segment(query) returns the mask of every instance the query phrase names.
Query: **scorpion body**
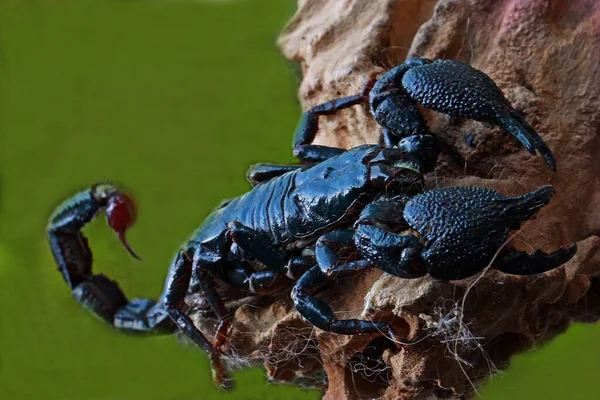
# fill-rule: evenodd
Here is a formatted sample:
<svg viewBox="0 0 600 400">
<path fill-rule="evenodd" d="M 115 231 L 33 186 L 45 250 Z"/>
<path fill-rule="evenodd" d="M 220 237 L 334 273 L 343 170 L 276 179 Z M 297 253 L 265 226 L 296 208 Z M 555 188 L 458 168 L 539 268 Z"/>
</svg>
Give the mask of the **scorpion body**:
<svg viewBox="0 0 600 400">
<path fill-rule="evenodd" d="M 215 285 L 215 279 L 259 295 L 285 290 L 296 280 L 290 296 L 303 318 L 320 329 L 342 334 L 382 333 L 394 339 L 394 330 L 383 321 L 338 320 L 330 306 L 316 296 L 325 283 L 376 267 L 401 278 L 416 278 L 428 274 L 441 280 L 461 279 L 475 274 L 489 264 L 502 271 L 522 275 L 540 273 L 559 266 L 574 256 L 575 245 L 549 254 L 537 251 L 530 255 L 508 246 L 501 248 L 511 230 L 517 229 L 549 201 L 554 191 L 549 185 L 515 199 L 491 190 L 474 188 L 441 188 L 420 193 L 424 174 L 434 169 L 441 145 L 429 131 L 416 105 L 420 104 L 446 114 L 490 122 L 516 136 L 530 153 L 540 152 L 552 169 L 557 168 L 551 152 L 531 126 L 511 106 L 490 78 L 472 67 L 457 62 L 410 59 L 377 79 L 371 79 L 360 94 L 333 100 L 305 111 L 294 135 L 293 153 L 302 163 L 298 165 L 257 164 L 246 175 L 254 189 L 217 207 L 177 252 L 169 268 L 163 293 L 158 299 L 128 299 L 115 282 L 92 271 L 92 256 L 82 228 L 104 210 L 109 225 L 135 257 L 125 238 L 125 231 L 134 223 L 136 211 L 132 198 L 111 184 L 96 184 L 63 202 L 50 218 L 48 229 L 50 245 L 60 272 L 78 302 L 117 329 L 159 332 L 182 332 L 210 356 L 216 384 L 229 388 L 229 380 L 219 357 L 227 341 L 231 318 Z M 374 118 L 384 128 L 380 145 L 364 145 L 348 150 L 313 144 L 320 115 L 331 115 L 344 108 L 368 102 Z M 219 320 L 212 343 L 191 322 L 184 300 L 187 294 L 200 290 Z"/>
</svg>

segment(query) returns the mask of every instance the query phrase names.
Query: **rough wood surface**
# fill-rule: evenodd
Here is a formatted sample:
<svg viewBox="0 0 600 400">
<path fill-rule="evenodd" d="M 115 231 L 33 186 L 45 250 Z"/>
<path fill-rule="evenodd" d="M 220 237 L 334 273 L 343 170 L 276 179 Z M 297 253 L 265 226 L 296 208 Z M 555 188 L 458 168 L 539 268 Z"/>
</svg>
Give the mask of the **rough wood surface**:
<svg viewBox="0 0 600 400">
<path fill-rule="evenodd" d="M 489 271 L 475 283 L 477 277 L 457 282 L 445 282 L 426 277 L 414 280 L 397 279 L 376 271 L 338 283 L 321 294 L 342 318 L 377 318 L 391 321 L 406 341 L 417 341 L 411 345 L 393 344 L 373 334 L 350 337 L 324 333 L 301 322 L 286 293 L 279 298 L 264 298 L 236 308 L 230 350 L 232 366 L 263 361 L 270 378 L 326 388 L 325 398 L 413 398 L 470 396 L 475 385 L 498 368 L 505 368 L 511 356 L 563 331 L 573 321 L 595 322 L 600 315 L 600 99 L 600 3 L 593 0 L 503 0 L 299 0 L 298 10 L 279 40 L 284 56 L 300 63 L 303 74 L 299 95 L 304 109 L 329 99 L 357 93 L 371 72 L 382 72 L 410 56 L 455 59 L 467 62 L 490 75 L 517 109 L 523 113 L 552 149 L 558 162 L 558 173 L 552 173 L 539 157 L 531 157 L 516 141 L 492 127 L 424 111 L 431 129 L 459 149 L 468 165 L 457 165 L 443 156 L 436 171 L 427 177 L 428 186 L 468 185 L 487 186 L 515 196 L 550 182 L 558 190 L 554 198 L 518 236 L 522 249 L 539 248 L 549 251 L 572 242 L 579 243 L 578 255 L 564 267 L 538 276 L 520 277 Z M 355 107 L 323 119 L 317 142 L 346 147 L 376 142 L 381 131 L 365 107 Z M 195 320 L 206 333 L 212 332 L 214 320 L 199 312 Z M 474 140 L 475 149 L 465 145 L 467 136 Z M 473 286 L 463 304 L 462 298 L 468 286 Z"/>
</svg>

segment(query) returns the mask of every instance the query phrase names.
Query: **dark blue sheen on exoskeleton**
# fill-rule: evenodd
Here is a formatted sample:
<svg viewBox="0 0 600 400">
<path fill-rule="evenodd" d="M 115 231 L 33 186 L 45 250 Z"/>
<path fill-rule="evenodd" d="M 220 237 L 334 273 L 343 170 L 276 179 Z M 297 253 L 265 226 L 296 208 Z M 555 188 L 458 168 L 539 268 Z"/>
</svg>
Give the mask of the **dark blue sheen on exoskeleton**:
<svg viewBox="0 0 600 400">
<path fill-rule="evenodd" d="M 531 255 L 504 245 L 510 234 L 548 202 L 555 190 L 548 185 L 516 199 L 485 188 L 453 187 L 421 191 L 423 174 L 434 169 L 441 145 L 429 131 L 416 104 L 452 115 L 494 123 L 517 137 L 532 154 L 538 149 L 553 170 L 556 166 L 550 150 L 530 125 L 516 112 L 487 75 L 467 65 L 454 61 L 411 59 L 375 80 L 371 80 L 360 94 L 317 105 L 304 113 L 294 136 L 294 153 L 302 165 L 259 164 L 251 168 L 246 178 L 255 186 L 249 192 L 219 205 L 176 253 L 170 267 L 163 292 L 157 301 L 146 299 L 128 300 L 116 283 L 101 274 L 92 274 L 92 255 L 81 229 L 105 209 L 109 223 L 125 244 L 124 233 L 134 219 L 129 198 L 112 184 L 97 184 L 65 201 L 51 217 L 48 229 L 50 244 L 59 269 L 77 301 L 108 323 L 123 330 L 182 332 L 210 355 L 216 383 L 226 388 L 228 381 L 219 354 L 226 341 L 231 318 L 215 285 L 215 279 L 259 295 L 288 290 L 295 281 L 291 294 L 296 309 L 307 321 L 321 329 L 341 334 L 382 333 L 394 338 L 393 329 L 385 322 L 357 320 L 338 320 L 330 306 L 314 294 L 328 282 L 376 268 L 402 278 L 416 278 L 428 274 L 438 279 L 451 280 L 470 277 L 489 265 L 507 273 L 525 275 L 544 272 L 562 265 L 575 254 L 575 245 L 546 254 L 538 250 Z M 380 145 L 362 145 L 349 150 L 311 144 L 318 130 L 318 118 L 367 101 L 375 119 L 385 128 Z M 213 344 L 192 323 L 183 300 L 188 292 L 200 290 L 220 320 Z"/>
</svg>

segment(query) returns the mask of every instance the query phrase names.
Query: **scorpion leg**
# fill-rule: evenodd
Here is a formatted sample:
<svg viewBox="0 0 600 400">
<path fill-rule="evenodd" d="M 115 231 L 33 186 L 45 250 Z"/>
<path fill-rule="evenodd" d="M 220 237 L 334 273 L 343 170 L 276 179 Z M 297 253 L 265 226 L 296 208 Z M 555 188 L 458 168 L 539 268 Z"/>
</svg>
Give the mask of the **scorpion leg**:
<svg viewBox="0 0 600 400">
<path fill-rule="evenodd" d="M 220 279 L 232 285 L 252 292 L 261 295 L 267 295 L 275 293 L 297 279 L 315 265 L 316 261 L 313 250 L 307 248 L 302 250 L 301 255 L 291 257 L 282 272 L 267 269 L 265 270 L 256 271 L 246 262 L 241 261 L 236 265 L 223 271 L 219 275 Z"/>
<path fill-rule="evenodd" d="M 301 255 L 297 256 L 290 257 L 289 261 L 285 268 L 285 275 L 292 280 L 296 280 L 316 264 L 316 259 L 313 245 L 302 250 Z"/>
<path fill-rule="evenodd" d="M 376 80 L 372 75 L 360 94 L 332 100 L 322 104 L 315 106 L 303 113 L 297 128 L 294 134 L 293 145 L 293 153 L 296 158 L 303 162 L 310 163 L 317 163 L 337 155 L 341 154 L 346 151 L 343 149 L 326 146 L 311 144 L 314 140 L 319 128 L 318 123 L 319 116 L 326 115 L 333 115 L 338 111 L 344 109 L 360 104 L 368 102 L 368 95 L 372 88 Z"/>
<path fill-rule="evenodd" d="M 503 252 L 493 264 L 493 267 L 505 273 L 517 275 L 530 275 L 542 273 L 551 270 L 560 266 L 571 259 L 577 251 L 576 243 L 566 248 L 561 248 L 549 254 L 545 253 L 538 249 L 530 255 L 525 252 L 519 251 L 513 248 Z"/>
<path fill-rule="evenodd" d="M 286 286 L 290 284 L 291 280 L 285 275 L 277 271 L 267 270 L 256 271 L 245 263 L 241 263 L 223 272 L 222 280 L 230 284 L 260 295 L 267 295 L 275 293 L 279 291 Z"/>
<path fill-rule="evenodd" d="M 227 344 L 229 337 L 228 331 L 232 323 L 232 314 L 227 309 L 221 297 L 217 291 L 213 276 L 207 267 L 201 263 L 194 262 L 193 272 L 200 285 L 203 295 L 209 303 L 218 318 L 218 321 L 213 345 L 218 352 L 222 352 L 224 346 Z M 222 277 L 224 281 L 239 287 L 245 288 L 259 294 L 269 294 L 274 292 L 289 284 L 290 280 L 283 274 L 269 270 L 253 272 L 246 266 L 238 265 L 233 268 L 229 269 L 224 274 L 218 274 L 217 277 Z"/>
<path fill-rule="evenodd" d="M 301 167 L 301 165 L 283 165 L 264 163 L 252 165 L 247 172 L 246 177 L 247 181 L 251 183 L 254 186 L 262 182 L 266 181 L 284 174 L 288 172 L 293 171 Z"/>
<path fill-rule="evenodd" d="M 211 306 L 218 318 L 217 327 L 213 344 L 216 351 L 220 353 L 228 338 L 228 331 L 232 322 L 232 318 L 225 305 L 221 297 L 217 291 L 213 276 L 209 273 L 207 269 L 203 267 L 202 263 L 198 263 L 195 257 L 193 271 L 200 285 L 203 294 Z"/>
<path fill-rule="evenodd" d="M 324 301 L 314 296 L 315 292 L 329 281 L 339 278 L 355 275 L 373 267 L 367 260 L 359 260 L 340 262 L 340 255 L 349 256 L 353 251 L 353 230 L 338 230 L 319 237 L 316 247 L 316 255 L 318 263 L 303 275 L 294 286 L 291 296 L 298 312 L 309 322 L 322 330 L 340 334 L 383 333 L 395 340 L 395 335 L 390 325 L 384 322 L 378 322 L 355 319 L 340 320 L 336 318 L 331 306 Z"/>
<path fill-rule="evenodd" d="M 252 229 L 236 221 L 228 223 L 228 231 L 233 243 L 239 247 L 241 254 L 235 254 L 239 258 L 236 265 L 221 272 L 221 279 L 233 285 L 261 295 L 266 295 L 274 293 L 289 285 L 293 275 L 307 270 L 306 266 L 307 260 L 312 257 L 303 253 L 311 251 L 304 249 L 301 256 L 293 257 L 288 260 L 284 254 Z M 267 268 L 256 272 L 243 257 L 249 256 L 262 264 Z M 314 251 L 312 259 L 314 266 Z M 225 336 L 222 342 L 227 341 Z"/>
<path fill-rule="evenodd" d="M 269 269 L 279 271 L 283 270 L 288 261 L 287 256 L 270 242 L 260 235 L 253 229 L 244 225 L 237 221 L 232 221 L 227 226 L 228 232 L 233 242 L 237 244 L 244 252 L 244 254 L 248 255 L 265 265 Z"/>
<path fill-rule="evenodd" d="M 228 331 L 232 320 L 220 296 L 216 290 L 213 277 L 227 277 L 235 279 L 235 275 L 240 273 L 241 265 L 234 266 L 230 272 L 224 273 L 222 269 L 229 269 L 230 265 L 222 266 L 225 261 L 223 257 L 230 249 L 232 244 L 236 244 L 242 251 L 244 257 L 249 256 L 263 264 L 268 269 L 264 271 L 259 271 L 248 276 L 249 281 L 242 283 L 249 288 L 267 291 L 274 290 L 277 285 L 282 285 L 287 279 L 282 272 L 287 262 L 285 255 L 250 228 L 236 221 L 229 223 L 223 233 L 211 242 L 205 242 L 196 248 L 194 256 L 193 271 L 207 300 L 219 319 L 214 342 L 215 349 L 220 350 L 228 340 Z M 233 280 L 233 285 L 241 282 Z M 235 262 L 241 260 L 228 260 Z M 241 257 L 238 253 L 235 257 Z"/>
<path fill-rule="evenodd" d="M 225 282 L 260 295 L 268 295 L 279 291 L 290 284 L 291 280 L 283 274 L 278 271 L 268 270 L 255 271 L 248 265 L 243 262 L 232 267 L 223 268 L 216 276 Z M 223 348 L 227 343 L 229 338 L 228 332 L 232 322 L 232 314 L 228 312 L 226 307 L 222 299 L 216 290 L 213 276 L 201 265 L 195 265 L 194 272 L 199 283 L 203 294 L 219 319 L 214 340 L 214 346 L 218 352 L 222 352 Z"/>
<path fill-rule="evenodd" d="M 399 234 L 393 232 L 408 228 L 403 216 L 403 209 L 408 200 L 408 196 L 401 195 L 390 198 L 382 198 L 365 207 L 355 225 L 355 245 L 362 257 L 369 261 L 377 268 L 397 277 L 408 279 L 417 278 L 425 275 L 427 271 L 425 264 L 419 255 L 419 250 L 421 246 L 419 239 L 411 234 Z"/>
<path fill-rule="evenodd" d="M 118 329 L 126 330 L 160 332 L 171 332 L 175 329 L 162 304 L 149 299 L 134 299 L 129 301 L 116 283 L 102 274 L 92 274 L 92 256 L 86 239 L 80 230 L 102 211 L 106 210 L 107 221 L 129 251 L 135 255 L 125 240 L 125 231 L 133 224 L 135 217 L 135 207 L 132 199 L 110 184 L 98 184 L 73 196 L 60 205 L 51 217 L 48 228 L 50 246 L 59 270 L 68 286 L 72 289 L 72 295 L 84 307 L 100 318 Z"/>
<path fill-rule="evenodd" d="M 162 301 L 169 315 L 180 330 L 191 340 L 208 354 L 211 362 L 214 383 L 225 389 L 230 387 L 231 381 L 226 373 L 217 350 L 211 343 L 195 326 L 191 319 L 183 310 L 185 306 L 185 299 L 192 275 L 192 262 L 186 252 L 182 250 L 176 256 L 172 264 L 165 288 L 164 295 Z M 203 281 L 200 281 L 204 294 L 208 297 L 213 294 L 202 285 Z"/>
</svg>

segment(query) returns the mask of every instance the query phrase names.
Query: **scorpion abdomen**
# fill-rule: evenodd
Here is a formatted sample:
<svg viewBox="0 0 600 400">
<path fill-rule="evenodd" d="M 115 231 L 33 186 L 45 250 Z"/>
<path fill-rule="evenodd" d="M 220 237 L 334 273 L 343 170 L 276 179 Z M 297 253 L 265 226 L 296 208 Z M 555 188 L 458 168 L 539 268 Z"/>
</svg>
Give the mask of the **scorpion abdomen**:
<svg viewBox="0 0 600 400">
<path fill-rule="evenodd" d="M 362 207 L 375 194 L 365 190 L 369 177 L 369 161 L 380 148 L 375 145 L 363 145 L 347 151 L 343 157 L 335 157 L 310 167 L 292 171 L 258 185 L 251 191 L 231 200 L 222 207 L 212 212 L 194 234 L 193 240 L 200 242 L 221 234 L 229 222 L 236 221 L 266 236 L 272 244 L 280 244 L 289 243 L 315 236 L 341 221 L 355 210 L 360 213 L 358 206 Z"/>
</svg>

